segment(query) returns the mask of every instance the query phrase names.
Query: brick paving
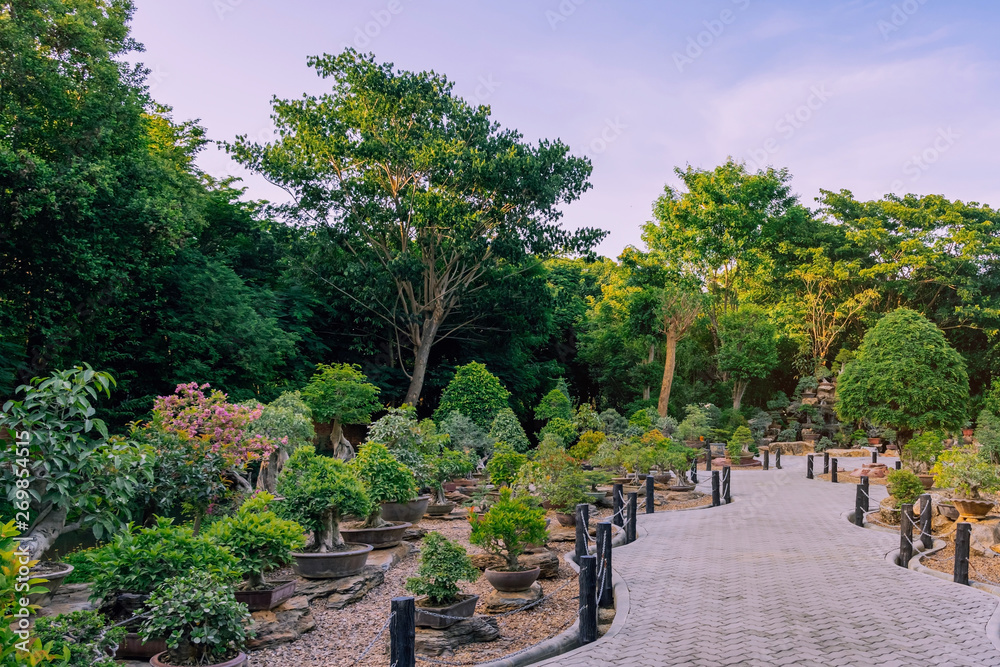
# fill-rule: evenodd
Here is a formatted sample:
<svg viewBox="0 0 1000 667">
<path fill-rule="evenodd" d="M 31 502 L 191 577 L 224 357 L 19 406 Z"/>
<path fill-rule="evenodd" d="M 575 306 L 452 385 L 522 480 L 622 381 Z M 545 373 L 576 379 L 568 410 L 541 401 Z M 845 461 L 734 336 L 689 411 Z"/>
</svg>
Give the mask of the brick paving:
<svg viewBox="0 0 1000 667">
<path fill-rule="evenodd" d="M 883 558 L 899 544 L 891 533 L 856 528 L 840 516 L 853 508 L 856 486 L 805 479 L 805 457 L 783 457 L 784 470 L 733 472 L 734 504 L 712 509 L 641 515 L 638 542 L 615 550 L 615 568 L 628 585 L 632 605 L 620 633 L 540 664 L 552 667 L 582 667 L 614 665 L 643 666 L 793 665 L 1000 666 L 1000 654 L 985 630 L 1000 601 L 992 595 L 898 567 Z M 884 487 L 872 486 L 873 506 L 886 494 Z M 864 459 L 839 459 L 842 468 L 856 468 Z M 711 475 L 700 473 L 702 490 Z"/>
</svg>

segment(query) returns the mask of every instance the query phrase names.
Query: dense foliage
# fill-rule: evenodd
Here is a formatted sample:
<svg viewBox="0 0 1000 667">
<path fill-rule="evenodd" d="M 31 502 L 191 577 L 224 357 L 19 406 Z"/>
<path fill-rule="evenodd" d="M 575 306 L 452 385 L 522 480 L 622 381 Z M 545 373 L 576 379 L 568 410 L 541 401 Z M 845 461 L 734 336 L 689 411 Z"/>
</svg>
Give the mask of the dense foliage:
<svg viewBox="0 0 1000 667">
<path fill-rule="evenodd" d="M 420 561 L 415 577 L 409 578 L 406 583 L 406 589 L 414 594 L 427 596 L 430 606 L 446 606 L 454 602 L 461 592 L 457 584 L 461 581 L 475 582 L 481 573 L 472 563 L 463 546 L 446 538 L 438 532 L 431 532 L 421 543 Z"/>
<path fill-rule="evenodd" d="M 544 516 L 544 510 L 532 508 L 523 499 L 514 497 L 510 488 L 501 490 L 499 499 L 482 518 L 477 517 L 474 512 L 469 514 L 472 527 L 469 539 L 471 543 L 481 547 L 492 554 L 505 558 L 507 571 L 518 571 L 522 568 L 518 560 L 528 544 L 542 544 L 547 538 Z"/>
</svg>

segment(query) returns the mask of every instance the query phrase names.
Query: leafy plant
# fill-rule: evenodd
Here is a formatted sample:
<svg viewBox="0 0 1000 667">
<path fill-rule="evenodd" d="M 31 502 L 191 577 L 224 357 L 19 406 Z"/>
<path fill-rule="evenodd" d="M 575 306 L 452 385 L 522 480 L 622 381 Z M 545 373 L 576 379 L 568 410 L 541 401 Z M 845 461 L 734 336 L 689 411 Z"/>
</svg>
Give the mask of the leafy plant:
<svg viewBox="0 0 1000 667">
<path fill-rule="evenodd" d="M 494 442 L 504 442 L 511 446 L 514 450 L 520 453 L 527 453 L 530 447 L 530 442 L 524 430 L 513 411 L 509 408 L 503 408 L 498 412 L 491 425 L 489 434 Z"/>
<path fill-rule="evenodd" d="M 260 417 L 249 425 L 249 433 L 260 435 L 277 444 L 276 448 L 262 465 L 257 486 L 269 492 L 274 492 L 277 476 L 291 452 L 300 446 L 311 444 L 315 436 L 311 408 L 301 399 L 301 392 L 283 392 L 277 399 L 262 407 Z"/>
<path fill-rule="evenodd" d="M 493 421 L 502 410 L 509 407 L 508 401 L 510 394 L 497 377 L 490 373 L 486 366 L 476 361 L 457 368 L 454 376 L 443 392 L 437 409 L 433 415 L 438 422 L 452 412 L 458 412 L 470 418 L 483 430 L 490 428 Z"/>
<path fill-rule="evenodd" d="M 246 605 L 238 602 L 231 587 L 217 580 L 207 571 L 194 570 L 188 574 L 170 579 L 162 584 L 150 597 L 148 618 L 142 623 L 141 634 L 146 642 L 153 637 L 166 637 L 170 664 L 187 667 L 224 662 L 243 650 L 248 638 L 252 638 L 253 633 L 245 629 L 251 620 Z"/>
<path fill-rule="evenodd" d="M 604 468 L 619 469 L 622 464 L 621 450 L 623 446 L 622 441 L 616 437 L 608 437 L 599 445 L 597 450 L 590 460 L 593 465 Z"/>
<path fill-rule="evenodd" d="M 641 429 L 645 432 L 653 428 L 654 424 L 653 420 L 650 415 L 649 410 L 645 409 L 641 409 L 634 412 L 629 419 L 629 424 L 637 427 Z"/>
<path fill-rule="evenodd" d="M 573 422 L 577 432 L 594 431 L 603 431 L 604 424 L 600 417 L 600 415 L 590 403 L 583 402 L 577 408 L 573 418 Z"/>
<path fill-rule="evenodd" d="M 1000 464 L 1000 419 L 994 413 L 984 409 L 979 414 L 975 434 L 975 441 L 979 443 L 983 455 L 991 462 L 995 464 Z"/>
<path fill-rule="evenodd" d="M 87 553 L 94 563 L 95 573 L 91 587 L 91 599 L 108 599 L 119 593 L 149 594 L 169 579 L 197 569 L 207 572 L 222 582 L 235 581 L 239 576 L 239 563 L 231 553 L 203 534 L 195 536 L 191 527 L 174 525 L 170 518 L 158 518 L 155 526 L 142 529 L 132 527 L 118 535 L 107 545 Z"/>
<path fill-rule="evenodd" d="M 711 428 L 709 414 L 704 408 L 696 405 L 689 405 L 685 408 L 686 412 L 686 418 L 679 423 L 676 433 L 678 438 L 684 441 L 693 441 L 702 439 L 708 436 Z"/>
<path fill-rule="evenodd" d="M 372 504 L 361 482 L 343 462 L 329 457 L 318 456 L 313 446 L 302 446 L 293 453 L 278 478 L 277 492 L 286 499 L 280 504 L 279 514 L 286 518 L 295 520 L 315 534 L 315 549 L 322 553 L 347 549 L 338 529 L 342 515 L 368 516 L 372 509 Z"/>
<path fill-rule="evenodd" d="M 555 510 L 565 513 L 573 513 L 578 504 L 589 502 L 589 499 L 583 491 L 583 486 L 587 483 L 582 470 L 576 467 L 576 465 L 562 471 L 554 478 L 552 483 L 546 491 L 545 498 Z"/>
<path fill-rule="evenodd" d="M 595 454 L 602 443 L 606 440 L 607 436 L 603 433 L 599 431 L 589 431 L 582 434 L 577 443 L 570 450 L 570 454 L 575 458 L 579 460 L 586 461 Z"/>
<path fill-rule="evenodd" d="M 19 580 L 21 568 L 31 568 L 38 562 L 29 557 L 15 540 L 19 533 L 15 527 L 15 520 L 0 525 L 0 621 L 0 664 L 4 667 L 21 667 L 25 665 L 48 665 L 54 657 L 51 653 L 53 645 L 44 645 L 37 636 L 33 637 L 27 627 L 28 617 L 35 610 L 21 604 L 28 594 L 44 593 L 47 589 L 40 585 L 45 583 L 45 579 L 34 577 Z M 20 627 L 20 618 L 25 618 L 25 627 Z M 68 660 L 69 654 L 64 651 L 62 657 Z M 18 622 L 15 627 L 15 616 Z"/>
<path fill-rule="evenodd" d="M 454 450 L 444 450 L 438 454 L 427 457 L 427 464 L 429 471 L 429 484 L 434 492 L 436 504 L 445 504 L 447 500 L 444 494 L 443 486 L 446 482 L 464 477 L 473 471 L 476 465 L 475 460 L 467 453 Z"/>
<path fill-rule="evenodd" d="M 937 487 L 952 488 L 959 497 L 970 499 L 978 499 L 981 493 L 992 493 L 1000 491 L 1000 475 L 996 466 L 987 460 L 986 456 L 972 447 L 949 449 L 939 455 L 932 469 Z"/>
<path fill-rule="evenodd" d="M 309 382 L 301 391 L 302 399 L 309 407 L 315 420 L 320 423 L 330 423 L 332 427 L 330 442 L 334 449 L 343 448 L 352 453 L 353 448 L 343 435 L 343 424 L 366 424 L 370 422 L 371 414 L 381 407 L 377 399 L 381 389 L 368 381 L 357 364 L 319 364 Z"/>
<path fill-rule="evenodd" d="M 599 416 L 604 426 L 603 427 L 604 432 L 609 435 L 623 435 L 628 427 L 628 420 L 620 414 L 615 409 L 608 409 L 601 412 Z"/>
<path fill-rule="evenodd" d="M 396 459 L 383 444 L 368 443 L 359 450 L 357 457 L 350 462 L 349 466 L 363 483 L 368 496 L 372 504 L 372 508 L 365 522 L 365 527 L 375 528 L 387 525 L 381 517 L 381 503 L 406 503 L 417 497 L 418 490 L 412 471 Z"/>
<path fill-rule="evenodd" d="M 798 441 L 798 433 L 796 429 L 792 428 L 788 428 L 780 431 L 777 436 L 777 442 L 793 442 Z"/>
<path fill-rule="evenodd" d="M 577 440 L 577 433 L 575 425 L 570 421 L 558 417 L 554 417 L 542 428 L 538 435 L 540 440 L 551 434 L 557 436 L 564 447 L 570 446 Z"/>
<path fill-rule="evenodd" d="M 893 499 L 893 506 L 898 510 L 902 504 L 911 504 L 916 502 L 925 490 L 918 476 L 910 470 L 890 470 L 887 476 L 887 489 L 890 495 Z"/>
<path fill-rule="evenodd" d="M 811 393 L 817 390 L 819 384 L 817 378 L 812 376 L 803 376 L 799 380 L 793 393 L 793 400 L 799 400 L 804 393 Z"/>
<path fill-rule="evenodd" d="M 783 392 L 780 391 L 775 393 L 771 399 L 766 404 L 767 409 L 773 411 L 781 411 L 785 409 L 790 405 L 790 401 L 787 395 Z"/>
<path fill-rule="evenodd" d="M 770 413 L 758 409 L 748 422 L 749 427 L 755 440 L 759 440 L 763 438 L 773 419 Z"/>
<path fill-rule="evenodd" d="M 264 578 L 265 571 L 288 565 L 292 559 L 291 553 L 305 547 L 304 530 L 298 523 L 280 518 L 273 511 L 260 509 L 274 498 L 268 494 L 260 494 L 254 500 L 244 503 L 234 516 L 222 518 L 211 526 L 207 533 L 208 538 L 226 548 L 236 557 L 241 574 L 247 579 L 246 590 L 258 590 L 267 588 Z"/>
<path fill-rule="evenodd" d="M 470 511 L 471 531 L 469 541 L 473 544 L 481 547 L 489 553 L 505 558 L 507 571 L 519 571 L 523 569 L 518 560 L 527 545 L 544 543 L 548 538 L 544 518 L 544 510 L 530 508 L 521 498 L 514 498 L 509 487 L 500 490 L 500 498 L 481 519 Z"/>
<path fill-rule="evenodd" d="M 572 403 L 568 394 L 559 388 L 550 391 L 544 396 L 543 396 L 535 410 L 534 416 L 537 421 L 546 421 L 557 418 L 571 423 L 574 419 Z"/>
<path fill-rule="evenodd" d="M 825 451 L 834 447 L 834 443 L 829 437 L 823 436 L 815 444 L 813 449 L 817 452 L 821 452 Z"/>
<path fill-rule="evenodd" d="M 927 473 L 944 450 L 944 435 L 941 431 L 931 430 L 917 435 L 907 443 L 902 453 L 902 458 L 914 473 Z"/>
<path fill-rule="evenodd" d="M 415 577 L 407 579 L 405 589 L 416 595 L 427 595 L 430 606 L 439 607 L 447 606 L 455 602 L 462 592 L 457 585 L 460 581 L 475 582 L 481 574 L 472 563 L 464 547 L 456 542 L 447 539 L 441 533 L 431 532 L 423 541 L 421 546 L 420 561 Z"/>
<path fill-rule="evenodd" d="M 479 458 L 484 459 L 491 454 L 496 441 L 467 416 L 459 412 L 451 412 L 438 426 L 441 433 L 448 436 L 452 448 L 464 451 L 475 452 Z"/>
<path fill-rule="evenodd" d="M 490 481 L 497 486 L 509 486 L 515 480 L 518 470 L 528 461 L 526 456 L 501 443 L 488 463 L 486 468 Z"/>
<path fill-rule="evenodd" d="M 750 445 L 753 444 L 753 437 L 749 428 L 745 426 L 741 426 L 735 430 L 732 437 L 727 444 L 727 456 L 734 465 L 738 465 L 741 457 L 744 451 L 748 451 Z"/>
<path fill-rule="evenodd" d="M 62 667 L 115 667 L 119 664 L 113 659 L 114 651 L 128 632 L 124 627 L 109 627 L 106 618 L 97 611 L 77 611 L 67 614 L 60 614 L 54 617 L 38 617 L 32 632 L 42 644 L 51 645 L 50 651 L 60 654 L 68 651 L 69 659 Z"/>
</svg>

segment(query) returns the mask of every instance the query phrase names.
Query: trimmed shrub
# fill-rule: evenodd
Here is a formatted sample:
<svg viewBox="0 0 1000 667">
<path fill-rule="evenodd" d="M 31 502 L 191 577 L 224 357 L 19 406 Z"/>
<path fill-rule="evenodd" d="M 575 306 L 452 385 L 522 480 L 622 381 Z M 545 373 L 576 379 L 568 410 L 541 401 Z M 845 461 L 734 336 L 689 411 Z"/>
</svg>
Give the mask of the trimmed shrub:
<svg viewBox="0 0 1000 667">
<path fill-rule="evenodd" d="M 456 373 L 443 392 L 439 405 L 434 414 L 435 421 L 441 422 L 450 412 L 458 412 L 470 418 L 483 430 L 487 430 L 500 411 L 509 407 L 508 401 L 510 394 L 497 377 L 490 373 L 485 365 L 477 362 L 472 362 L 456 369 Z"/>
</svg>

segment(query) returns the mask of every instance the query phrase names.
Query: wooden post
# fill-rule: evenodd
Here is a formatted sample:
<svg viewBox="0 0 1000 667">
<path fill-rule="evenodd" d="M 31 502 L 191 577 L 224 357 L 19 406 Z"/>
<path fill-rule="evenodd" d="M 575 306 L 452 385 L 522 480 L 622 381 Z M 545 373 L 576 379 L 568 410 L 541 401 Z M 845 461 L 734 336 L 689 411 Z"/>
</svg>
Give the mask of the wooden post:
<svg viewBox="0 0 1000 667">
<path fill-rule="evenodd" d="M 828 452 L 824 452 L 823 457 L 824 461 L 824 465 L 823 474 L 830 474 L 830 456 Z"/>
<path fill-rule="evenodd" d="M 711 448 L 710 444 L 706 444 L 706 450 L 705 454 L 706 458 L 706 471 L 712 471 L 711 452 Z"/>
<path fill-rule="evenodd" d="M 835 457 L 831 462 L 831 483 L 838 483 L 838 461 Z"/>
<path fill-rule="evenodd" d="M 901 504 L 900 547 L 899 565 L 903 567 L 908 567 L 908 564 L 913 554 L 912 531 L 913 503 Z"/>
<path fill-rule="evenodd" d="M 602 589 L 598 593 L 600 607 L 609 608 L 614 606 L 611 566 L 612 562 L 612 523 L 608 521 L 602 521 L 597 524 L 597 553 L 601 563 L 600 568 L 603 580 L 597 582 Z"/>
<path fill-rule="evenodd" d="M 807 468 L 806 475 L 807 479 L 814 479 L 814 454 L 807 454 Z"/>
<path fill-rule="evenodd" d="M 895 470 L 901 470 L 901 465 L 902 465 L 900 460 L 897 460 L 895 463 Z"/>
<path fill-rule="evenodd" d="M 716 507 L 721 505 L 720 488 L 720 482 L 719 471 L 717 470 L 712 471 L 712 506 Z"/>
<path fill-rule="evenodd" d="M 877 448 L 873 448 L 871 454 L 871 463 L 874 463 L 873 464 L 878 462 L 878 450 Z"/>
<path fill-rule="evenodd" d="M 865 508 L 865 494 L 866 492 L 862 484 L 858 483 L 856 490 L 855 519 L 855 525 L 862 528 L 864 524 Z"/>
<path fill-rule="evenodd" d="M 612 520 L 613 524 L 619 527 L 624 527 L 623 510 L 623 484 L 614 484 L 612 493 L 613 497 L 613 513 Z"/>
<path fill-rule="evenodd" d="M 596 641 L 598 627 L 597 588 L 597 556 L 587 555 L 580 560 L 579 587 L 579 639 L 582 644 L 587 644 Z"/>
<path fill-rule="evenodd" d="M 954 571 L 954 582 L 964 585 L 969 585 L 969 557 L 971 537 L 971 524 L 967 522 L 962 522 L 957 524 L 954 540 L 955 546 Z"/>
<path fill-rule="evenodd" d="M 693 484 L 697 484 L 699 480 L 698 481 L 697 466 L 697 456 L 695 456 L 692 462 L 690 474 L 690 478 Z"/>
<path fill-rule="evenodd" d="M 763 470 L 767 471 L 769 468 L 769 449 L 765 448 L 763 451 Z"/>
<path fill-rule="evenodd" d="M 396 597 L 391 600 L 390 643 L 390 663 L 398 667 L 415 667 L 416 660 L 415 653 L 415 603 L 413 597 Z"/>
<path fill-rule="evenodd" d="M 732 502 L 731 493 L 731 466 L 725 466 L 722 471 L 722 496 L 724 501 L 728 504 Z"/>
<path fill-rule="evenodd" d="M 863 501 L 863 508 L 865 512 L 870 510 L 869 500 L 870 502 L 870 481 L 868 476 L 861 476 L 861 486 L 864 492 Z"/>
<path fill-rule="evenodd" d="M 645 513 L 650 514 L 654 513 L 654 505 L 655 501 L 654 488 L 654 479 L 652 474 L 648 474 L 646 479 L 645 500 Z"/>
<path fill-rule="evenodd" d="M 589 553 L 588 542 L 589 505 L 585 503 L 581 503 L 576 505 L 575 516 L 576 514 L 575 548 L 575 553 L 578 564 L 581 558 Z"/>
<path fill-rule="evenodd" d="M 627 513 L 628 521 L 626 525 L 626 543 L 631 543 L 636 540 L 637 516 L 637 492 L 630 492 L 628 495 L 628 511 Z"/>
<path fill-rule="evenodd" d="M 920 509 L 919 526 L 921 533 L 921 540 L 925 549 L 929 549 L 933 546 L 932 525 L 932 507 L 931 505 L 932 499 L 930 494 L 923 494 L 920 496 L 921 502 Z"/>
<path fill-rule="evenodd" d="M 782 450 L 779 446 L 775 453 L 775 469 L 782 469 L 781 462 L 781 458 Z"/>
</svg>

